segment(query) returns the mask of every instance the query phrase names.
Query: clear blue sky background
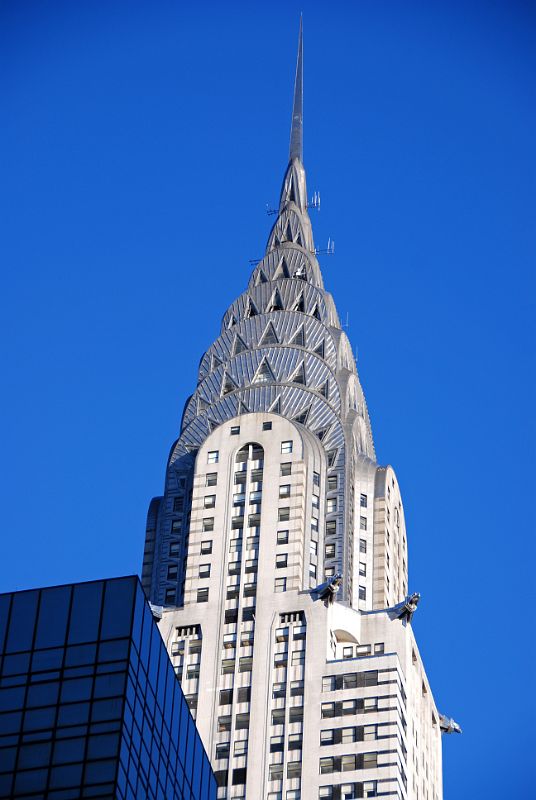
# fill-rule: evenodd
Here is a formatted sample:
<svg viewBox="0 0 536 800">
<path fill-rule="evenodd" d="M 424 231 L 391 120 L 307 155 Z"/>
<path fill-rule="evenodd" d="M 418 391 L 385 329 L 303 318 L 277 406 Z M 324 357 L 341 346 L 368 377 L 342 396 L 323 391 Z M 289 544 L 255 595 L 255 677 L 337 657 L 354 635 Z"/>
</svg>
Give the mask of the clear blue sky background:
<svg viewBox="0 0 536 800">
<path fill-rule="evenodd" d="M 333 237 L 337 255 L 323 260 L 324 279 L 348 325 L 372 419 L 379 461 L 395 465 L 404 495 L 410 547 L 410 586 L 423 594 L 414 625 L 439 707 L 461 722 L 465 734 L 444 740 L 445 799 L 528 797 L 534 789 L 534 616 L 534 373 L 535 155 L 535 6 L 519 2 L 204 3 L 152 2 L 4 2 L 0 6 L 0 199 L 2 443 L 0 591 L 140 571 L 147 503 L 162 490 L 167 451 L 178 432 L 183 403 L 195 385 L 198 359 L 216 336 L 224 309 L 246 286 L 250 259 L 261 257 L 270 225 L 264 206 L 276 202 L 286 162 L 298 16 L 305 11 L 305 159 L 310 191 L 321 190 L 322 211 L 312 217 L 317 245 Z"/>
</svg>

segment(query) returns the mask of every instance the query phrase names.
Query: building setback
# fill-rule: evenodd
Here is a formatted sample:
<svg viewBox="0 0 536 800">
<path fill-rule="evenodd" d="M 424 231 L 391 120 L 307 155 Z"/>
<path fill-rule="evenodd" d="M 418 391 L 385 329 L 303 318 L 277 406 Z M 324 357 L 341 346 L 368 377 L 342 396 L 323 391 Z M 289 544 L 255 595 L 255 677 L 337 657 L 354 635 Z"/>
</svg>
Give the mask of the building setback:
<svg viewBox="0 0 536 800">
<path fill-rule="evenodd" d="M 167 800 L 215 800 L 216 786 L 210 764 L 137 576 L 0 595 L 0 798 L 75 800 L 79 798 L 163 798 Z"/>
<path fill-rule="evenodd" d="M 442 798 L 441 729 L 456 726 L 438 714 L 410 623 L 420 596 L 408 594 L 407 540 L 400 490 L 393 467 L 377 465 L 369 416 L 352 351 L 330 294 L 325 290 L 313 240 L 302 155 L 303 48 L 300 30 L 289 160 L 283 182 L 279 208 L 262 260 L 255 266 L 246 289 L 224 314 L 220 335 L 201 359 L 197 387 L 185 406 L 180 434 L 168 459 L 164 496 L 153 499 L 149 509 L 142 581 L 153 604 L 162 607 L 160 628 L 216 774 L 219 798 L 258 800 L 304 800 L 374 797 L 438 799 Z"/>
</svg>

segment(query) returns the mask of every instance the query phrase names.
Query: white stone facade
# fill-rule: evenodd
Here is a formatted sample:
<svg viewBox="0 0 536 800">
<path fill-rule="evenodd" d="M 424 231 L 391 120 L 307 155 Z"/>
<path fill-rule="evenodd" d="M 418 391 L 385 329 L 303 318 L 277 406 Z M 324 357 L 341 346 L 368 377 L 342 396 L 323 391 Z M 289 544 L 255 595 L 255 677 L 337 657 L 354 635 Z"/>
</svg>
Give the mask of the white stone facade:
<svg viewBox="0 0 536 800">
<path fill-rule="evenodd" d="M 153 604 L 163 607 L 160 627 L 218 779 L 219 797 L 252 800 L 305 800 L 374 797 L 438 800 L 442 797 L 440 722 L 409 620 L 401 618 L 401 606 L 408 593 L 407 543 L 401 494 L 393 468 L 376 464 L 370 421 L 349 342 L 341 328 L 333 300 L 324 288 L 307 211 L 305 175 L 301 159 L 301 46 L 300 42 L 290 162 L 284 179 L 279 212 L 268 241 L 265 256 L 254 269 L 247 288 L 224 315 L 221 334 L 200 361 L 198 386 L 185 405 L 180 436 L 170 452 L 164 496 L 151 501 L 142 581 Z M 340 584 L 337 595 L 330 592 L 329 584 Z"/>
</svg>

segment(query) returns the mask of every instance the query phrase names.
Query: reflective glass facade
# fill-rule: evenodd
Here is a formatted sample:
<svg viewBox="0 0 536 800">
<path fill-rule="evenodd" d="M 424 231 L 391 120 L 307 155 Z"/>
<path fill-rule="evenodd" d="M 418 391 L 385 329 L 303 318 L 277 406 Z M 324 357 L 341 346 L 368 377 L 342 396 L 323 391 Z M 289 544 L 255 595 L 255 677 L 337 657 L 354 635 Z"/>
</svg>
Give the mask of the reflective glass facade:
<svg viewBox="0 0 536 800">
<path fill-rule="evenodd" d="M 0 798 L 53 798 L 64 800 L 79 798 L 165 798 L 169 800 L 212 800 L 217 794 L 211 767 L 157 627 L 136 576 L 0 595 Z"/>
</svg>

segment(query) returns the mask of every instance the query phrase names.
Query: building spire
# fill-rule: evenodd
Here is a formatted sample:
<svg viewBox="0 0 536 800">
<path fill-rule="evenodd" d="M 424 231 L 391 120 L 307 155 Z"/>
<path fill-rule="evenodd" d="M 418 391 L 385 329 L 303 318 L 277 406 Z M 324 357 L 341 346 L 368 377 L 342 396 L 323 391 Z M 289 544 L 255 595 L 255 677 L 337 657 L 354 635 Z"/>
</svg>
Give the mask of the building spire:
<svg viewBox="0 0 536 800">
<path fill-rule="evenodd" d="M 296 158 L 303 162 L 303 19 L 300 15 L 300 22 L 297 59 L 294 92 L 292 119 L 291 127 L 289 161 L 291 161 Z"/>
</svg>

